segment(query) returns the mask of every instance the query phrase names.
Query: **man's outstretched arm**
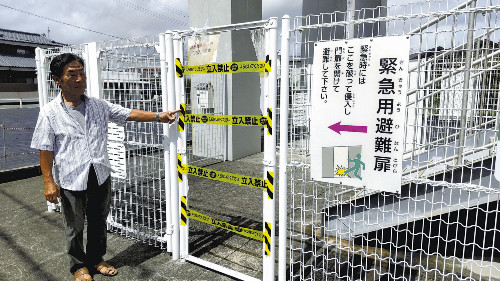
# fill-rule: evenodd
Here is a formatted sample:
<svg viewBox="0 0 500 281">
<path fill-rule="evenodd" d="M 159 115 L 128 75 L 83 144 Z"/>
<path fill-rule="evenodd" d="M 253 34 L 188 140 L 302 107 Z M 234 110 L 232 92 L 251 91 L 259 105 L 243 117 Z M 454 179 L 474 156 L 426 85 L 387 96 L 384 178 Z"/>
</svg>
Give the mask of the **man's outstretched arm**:
<svg viewBox="0 0 500 281">
<path fill-rule="evenodd" d="M 155 112 L 150 112 L 136 109 L 132 109 L 130 114 L 126 121 L 148 122 L 155 121 L 161 122 L 164 123 L 168 123 L 170 124 L 174 122 L 176 118 L 175 114 L 181 111 L 180 109 L 175 110 L 171 111 L 163 112 L 158 113 L 158 120 L 157 117 L 157 113 Z"/>
</svg>

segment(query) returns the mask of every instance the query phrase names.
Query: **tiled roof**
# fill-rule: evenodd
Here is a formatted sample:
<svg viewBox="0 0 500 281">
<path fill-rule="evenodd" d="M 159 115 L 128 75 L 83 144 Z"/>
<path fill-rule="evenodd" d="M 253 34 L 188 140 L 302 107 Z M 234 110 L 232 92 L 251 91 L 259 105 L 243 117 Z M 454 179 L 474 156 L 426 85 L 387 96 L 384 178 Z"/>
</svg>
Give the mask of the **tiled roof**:
<svg viewBox="0 0 500 281">
<path fill-rule="evenodd" d="M 27 68 L 36 68 L 36 63 L 35 58 L 25 57 L 20 57 L 5 55 L 0 54 L 0 67 L 6 67 Z"/>
<path fill-rule="evenodd" d="M 44 35 L 40 34 L 24 32 L 4 29 L 0 29 L 0 40 L 27 43 L 31 44 L 42 45 L 60 46 L 64 44 L 62 44 L 49 39 Z"/>
</svg>

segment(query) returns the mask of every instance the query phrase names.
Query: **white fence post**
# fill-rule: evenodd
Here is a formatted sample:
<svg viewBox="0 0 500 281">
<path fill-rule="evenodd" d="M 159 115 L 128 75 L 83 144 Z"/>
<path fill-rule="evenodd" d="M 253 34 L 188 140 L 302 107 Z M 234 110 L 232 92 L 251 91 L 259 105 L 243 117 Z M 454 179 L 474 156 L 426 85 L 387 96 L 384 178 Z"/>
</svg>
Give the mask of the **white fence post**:
<svg viewBox="0 0 500 281">
<path fill-rule="evenodd" d="M 44 68 L 42 59 L 41 54 L 42 49 L 37 47 L 35 50 L 36 67 L 37 71 L 37 83 L 38 93 L 39 103 L 39 107 L 42 108 L 45 103 L 45 101 L 43 95 L 43 87 L 44 81 L 43 81 L 41 73 L 42 73 Z"/>
<path fill-rule="evenodd" d="M 36 48 L 35 53 L 37 72 L 37 76 L 39 104 L 40 110 L 47 102 L 47 84 L 44 80 L 47 78 L 47 74 L 45 70 L 45 50 L 40 48 Z M 47 211 L 52 212 L 57 209 L 56 204 L 47 201 Z"/>
<path fill-rule="evenodd" d="M 274 182 L 276 150 L 276 126 L 272 124 L 276 119 L 276 98 L 277 84 L 276 80 L 277 76 L 277 18 L 271 18 L 266 26 L 268 30 L 269 43 L 266 52 L 271 62 L 271 71 L 267 78 L 268 82 L 266 91 L 268 108 L 267 113 L 268 127 L 264 136 L 264 179 L 266 179 L 267 190 L 263 192 L 264 243 L 263 248 L 263 280 L 274 280 L 275 258 L 275 209 Z"/>
<path fill-rule="evenodd" d="M 165 237 L 167 242 L 167 251 L 172 253 L 172 234 L 173 228 L 172 221 L 171 194 L 171 177 L 173 176 L 170 172 L 170 154 L 168 140 L 168 135 L 169 125 L 165 123 L 162 124 L 163 130 L 164 159 L 165 175 L 165 180 L 164 182 L 165 186 L 166 220 L 167 228 Z M 162 100 L 162 111 L 168 111 L 167 102 L 168 104 L 167 95 L 167 72 L 166 51 L 165 34 L 159 34 L 160 52 L 160 66 L 161 70 L 160 72 Z"/>
<path fill-rule="evenodd" d="M 169 126 L 168 131 L 168 136 L 170 156 L 170 165 L 169 169 L 171 176 L 170 178 L 171 182 L 171 198 L 172 222 L 173 226 L 172 243 L 172 259 L 176 260 L 180 258 L 179 247 L 180 239 L 179 235 L 180 213 L 180 207 L 179 200 L 180 202 L 178 179 L 174 176 L 177 172 L 177 121 Z M 165 35 L 166 51 L 166 56 L 168 64 L 167 80 L 168 98 L 168 110 L 175 110 L 176 106 L 175 87 L 175 62 L 173 41 L 174 33 L 167 31 Z"/>
<path fill-rule="evenodd" d="M 287 257 L 286 253 L 288 216 L 287 215 L 287 198 L 288 194 L 287 187 L 288 174 L 287 176 L 288 136 L 288 115 L 289 93 L 289 42 L 290 16 L 286 15 L 282 17 L 281 50 L 281 73 L 280 108 L 280 132 L 279 167 L 279 240 L 278 271 L 279 281 L 286 281 L 286 271 Z"/>
<path fill-rule="evenodd" d="M 189 226 L 187 216 L 186 219 L 186 224 L 182 226 L 182 221 L 179 219 L 179 228 L 180 258 L 184 261 L 189 254 L 188 243 L 188 232 Z M 177 153 L 180 155 L 182 164 L 187 164 L 186 149 L 186 141 L 187 137 L 186 134 L 187 128 L 185 128 L 183 132 L 178 130 L 177 149 L 178 149 Z M 182 205 L 183 203 L 187 209 L 188 204 L 187 191 L 187 181 L 188 179 L 186 174 L 178 174 L 177 177 L 181 176 L 182 182 L 179 182 L 179 195 L 178 199 L 181 204 L 179 211 L 181 214 Z M 175 107 L 177 108 L 181 102 L 185 105 L 185 100 L 184 77 L 175 78 L 175 86 L 176 102 Z M 174 38 L 174 59 L 179 59 L 182 65 L 183 61 L 183 37 L 177 34 Z M 181 197 L 185 198 L 184 203 L 181 199 Z"/>
<path fill-rule="evenodd" d="M 40 84 L 38 87 L 39 91 L 41 88 L 42 93 L 41 92 L 42 98 L 42 104 L 45 105 L 48 101 L 48 96 L 47 91 L 48 93 L 47 84 L 51 82 L 47 81 L 51 78 L 46 77 L 48 76 L 47 71 L 45 66 L 46 56 L 46 50 L 44 49 L 39 49 L 39 54 L 40 60 L 41 70 L 39 74 L 41 76 L 42 84 L 40 88 Z"/>
<path fill-rule="evenodd" d="M 87 62 L 86 60 L 87 76 L 87 91 L 91 97 L 102 98 L 102 91 L 100 75 L 101 71 L 100 70 L 99 53 L 98 46 L 97 42 L 92 42 L 85 45 L 86 54 Z"/>
</svg>

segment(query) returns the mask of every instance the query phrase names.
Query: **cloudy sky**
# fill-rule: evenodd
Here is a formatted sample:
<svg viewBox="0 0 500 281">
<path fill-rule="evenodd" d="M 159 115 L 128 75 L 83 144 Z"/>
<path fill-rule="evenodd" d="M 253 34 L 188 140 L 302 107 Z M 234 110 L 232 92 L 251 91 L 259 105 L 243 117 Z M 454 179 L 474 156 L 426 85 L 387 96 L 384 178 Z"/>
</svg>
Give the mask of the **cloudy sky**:
<svg viewBox="0 0 500 281">
<path fill-rule="evenodd" d="M 179 30 L 188 29 L 188 0 L 60 0 L 0 0 L 0 28 L 36 33 L 48 33 L 51 39 L 62 43 L 73 44 L 106 40 L 114 37 L 129 38 L 155 34 L 168 30 Z M 285 14 L 293 16 L 300 15 L 302 0 L 263 0 L 263 18 L 274 16 L 280 17 Z"/>
</svg>

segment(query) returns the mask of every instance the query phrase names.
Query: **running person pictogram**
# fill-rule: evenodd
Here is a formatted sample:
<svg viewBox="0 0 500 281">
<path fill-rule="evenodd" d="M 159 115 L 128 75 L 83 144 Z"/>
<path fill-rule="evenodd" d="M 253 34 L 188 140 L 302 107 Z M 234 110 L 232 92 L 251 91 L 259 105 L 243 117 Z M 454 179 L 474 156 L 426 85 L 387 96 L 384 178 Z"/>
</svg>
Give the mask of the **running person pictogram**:
<svg viewBox="0 0 500 281">
<path fill-rule="evenodd" d="M 354 166 L 344 172 L 344 174 L 347 174 L 353 171 L 354 171 L 354 176 L 355 176 L 361 180 L 362 180 L 362 177 L 358 175 L 359 169 L 361 168 L 361 164 L 364 171 L 365 167 L 365 163 L 360 160 L 362 155 L 358 154 L 356 156 L 357 159 L 352 159 L 348 158 L 349 163 L 350 162 L 354 162 Z"/>
</svg>

